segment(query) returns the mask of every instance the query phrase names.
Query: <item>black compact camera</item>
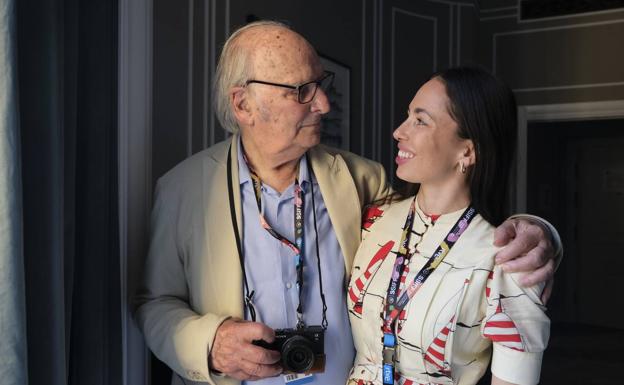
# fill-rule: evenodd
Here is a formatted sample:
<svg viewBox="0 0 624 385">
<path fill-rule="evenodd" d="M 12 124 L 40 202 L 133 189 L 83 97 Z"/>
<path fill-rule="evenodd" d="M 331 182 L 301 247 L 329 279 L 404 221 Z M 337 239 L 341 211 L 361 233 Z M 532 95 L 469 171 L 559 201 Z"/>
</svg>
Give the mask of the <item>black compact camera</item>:
<svg viewBox="0 0 624 385">
<path fill-rule="evenodd" d="M 324 371 L 325 364 L 324 343 L 324 328 L 321 326 L 308 326 L 303 328 L 293 329 L 279 329 L 275 330 L 275 341 L 270 344 L 262 340 L 252 342 L 256 345 L 271 350 L 279 351 L 281 354 L 281 363 L 282 367 L 286 373 L 319 373 Z"/>
</svg>

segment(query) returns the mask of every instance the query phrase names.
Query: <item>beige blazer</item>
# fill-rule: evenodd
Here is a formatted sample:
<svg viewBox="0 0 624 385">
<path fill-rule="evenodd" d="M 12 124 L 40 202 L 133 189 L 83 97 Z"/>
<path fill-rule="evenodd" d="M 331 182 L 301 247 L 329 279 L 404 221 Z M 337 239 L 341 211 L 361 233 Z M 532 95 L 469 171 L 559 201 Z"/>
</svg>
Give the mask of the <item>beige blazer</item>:
<svg viewBox="0 0 624 385">
<path fill-rule="evenodd" d="M 214 385 L 238 384 L 238 381 L 211 373 L 208 368 L 208 356 L 218 326 L 228 317 L 243 317 L 242 275 L 230 215 L 226 171 L 227 153 L 231 143 L 237 143 L 237 135 L 187 159 L 159 179 L 157 184 L 151 222 L 151 235 L 142 288 L 135 297 L 135 319 L 149 346 L 156 356 L 175 371 L 171 384 L 193 384 L 207 382 Z M 345 278 L 347 283 L 354 255 L 360 243 L 361 210 L 364 205 L 382 197 L 388 192 L 385 171 L 381 165 L 347 152 L 319 145 L 309 151 L 309 158 L 344 257 Z M 232 166 L 236 209 L 240 232 L 241 215 L 236 144 L 232 146 Z"/>
</svg>

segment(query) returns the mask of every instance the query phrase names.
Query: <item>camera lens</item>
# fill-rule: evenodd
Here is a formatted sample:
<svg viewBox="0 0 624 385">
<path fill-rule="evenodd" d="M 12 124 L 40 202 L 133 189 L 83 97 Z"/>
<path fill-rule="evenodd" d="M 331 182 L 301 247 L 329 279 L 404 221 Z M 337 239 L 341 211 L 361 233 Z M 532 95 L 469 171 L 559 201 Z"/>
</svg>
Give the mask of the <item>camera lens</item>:
<svg viewBox="0 0 624 385">
<path fill-rule="evenodd" d="M 285 342 L 282 348 L 282 364 L 285 370 L 291 372 L 300 373 L 305 372 L 311 369 L 314 363 L 315 356 L 308 340 L 301 336 L 297 335 L 292 337 Z"/>
</svg>

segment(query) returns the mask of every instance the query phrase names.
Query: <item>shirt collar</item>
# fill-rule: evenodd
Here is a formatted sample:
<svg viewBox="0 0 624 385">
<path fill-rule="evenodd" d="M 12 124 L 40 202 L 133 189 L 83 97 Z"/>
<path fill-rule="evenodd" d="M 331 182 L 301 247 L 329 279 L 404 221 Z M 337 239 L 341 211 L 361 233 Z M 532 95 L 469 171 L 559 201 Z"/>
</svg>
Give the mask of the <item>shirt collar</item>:
<svg viewBox="0 0 624 385">
<path fill-rule="evenodd" d="M 243 155 L 241 138 L 239 134 L 237 145 L 238 166 L 239 174 L 239 181 L 241 186 L 251 180 L 249 169 L 244 159 Z"/>
<path fill-rule="evenodd" d="M 247 164 L 244 159 L 243 155 L 242 142 L 241 137 L 239 136 L 237 145 L 238 151 L 237 150 L 238 160 L 239 178 L 240 186 L 246 183 L 251 181 L 250 171 Z M 299 175 L 298 179 L 301 187 L 304 193 L 307 192 L 307 189 L 310 182 L 310 174 L 308 168 L 308 161 L 305 155 L 300 158 L 299 167 Z"/>
</svg>

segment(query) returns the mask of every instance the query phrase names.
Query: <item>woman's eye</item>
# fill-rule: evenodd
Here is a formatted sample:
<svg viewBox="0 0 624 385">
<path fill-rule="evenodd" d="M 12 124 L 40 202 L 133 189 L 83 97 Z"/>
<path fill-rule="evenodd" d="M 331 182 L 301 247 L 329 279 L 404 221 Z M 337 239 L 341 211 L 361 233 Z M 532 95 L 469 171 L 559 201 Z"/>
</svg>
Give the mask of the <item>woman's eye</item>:
<svg viewBox="0 0 624 385">
<path fill-rule="evenodd" d="M 426 125 L 426 123 L 420 118 L 416 118 L 416 124 L 419 125 Z"/>
</svg>

